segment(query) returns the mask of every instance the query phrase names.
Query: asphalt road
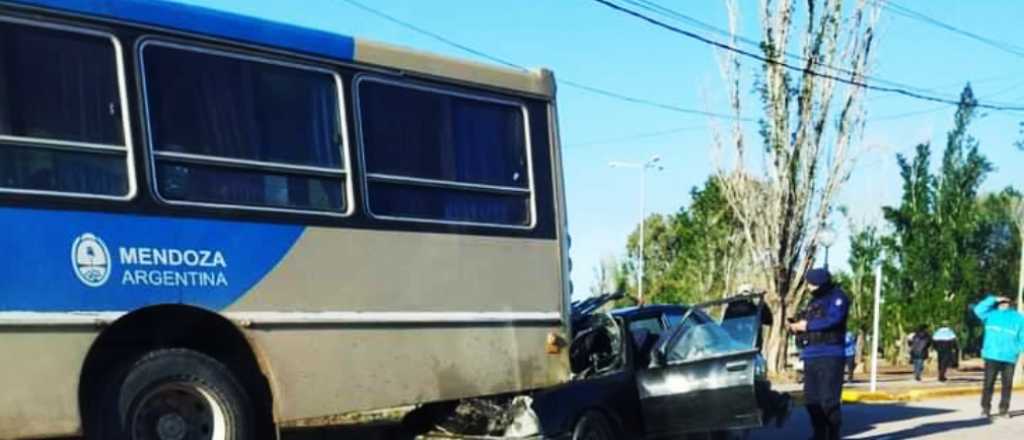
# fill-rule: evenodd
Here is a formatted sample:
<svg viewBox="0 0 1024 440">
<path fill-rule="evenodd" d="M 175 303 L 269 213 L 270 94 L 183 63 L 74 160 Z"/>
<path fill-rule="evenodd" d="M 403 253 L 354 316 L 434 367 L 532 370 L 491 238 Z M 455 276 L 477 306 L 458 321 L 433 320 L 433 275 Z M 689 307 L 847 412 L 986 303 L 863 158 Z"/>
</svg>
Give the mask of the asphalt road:
<svg viewBox="0 0 1024 440">
<path fill-rule="evenodd" d="M 1024 396 L 1016 396 L 1019 402 L 1011 406 L 1011 419 L 986 420 L 980 417 L 979 396 L 969 396 L 909 403 L 879 404 L 850 404 L 843 407 L 844 422 L 842 431 L 844 439 L 875 440 L 904 439 L 1024 439 Z M 788 423 L 782 429 L 766 428 L 753 432 L 752 440 L 803 440 L 811 437 L 810 425 L 805 410 L 801 407 L 796 407 Z M 993 405 L 997 406 L 998 396 Z"/>
<path fill-rule="evenodd" d="M 1017 396 L 1018 403 L 1011 407 L 1011 418 L 990 420 L 980 418 L 979 396 L 969 396 L 909 403 L 873 404 L 848 404 L 843 407 L 844 422 L 842 438 L 854 440 L 937 439 L 963 440 L 968 439 L 1024 439 L 1024 396 Z M 810 425 L 805 410 L 801 407 L 795 407 L 793 415 L 783 428 L 763 428 L 752 433 L 751 440 L 803 440 L 811 437 Z M 366 430 L 362 431 L 328 431 L 286 434 L 283 440 L 389 439 L 393 437 L 381 431 Z"/>
<path fill-rule="evenodd" d="M 854 440 L 939 439 L 961 440 L 1004 439 L 1024 439 L 1024 396 L 1017 396 L 1018 403 L 1012 406 L 1010 419 L 987 420 L 980 417 L 978 396 L 963 397 L 910 403 L 872 404 L 849 404 L 844 406 L 843 438 Z M 356 428 L 328 430 L 315 430 L 285 433 L 282 440 L 393 440 L 396 436 L 388 429 Z M 751 440 L 803 440 L 811 437 L 810 425 L 805 410 L 801 407 L 795 407 L 793 415 L 785 426 L 779 429 L 773 427 L 759 429 L 752 433 Z"/>
</svg>

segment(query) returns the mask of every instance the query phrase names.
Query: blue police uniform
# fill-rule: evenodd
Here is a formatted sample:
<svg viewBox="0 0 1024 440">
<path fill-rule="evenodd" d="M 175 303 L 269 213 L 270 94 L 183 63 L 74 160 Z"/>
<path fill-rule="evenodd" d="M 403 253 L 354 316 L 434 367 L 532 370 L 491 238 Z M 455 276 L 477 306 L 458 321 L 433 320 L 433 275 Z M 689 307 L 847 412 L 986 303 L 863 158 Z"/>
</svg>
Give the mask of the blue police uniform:
<svg viewBox="0 0 1024 440">
<path fill-rule="evenodd" d="M 830 357 L 845 358 L 845 344 L 846 324 L 849 306 L 849 299 L 840 287 L 828 284 L 821 286 L 819 290 L 826 290 L 821 293 L 816 293 L 805 309 L 807 328 L 800 357 L 806 361 L 813 358 Z"/>
<path fill-rule="evenodd" d="M 846 325 L 849 306 L 849 299 L 840 287 L 832 285 L 830 273 L 825 269 L 815 269 L 808 272 L 806 279 L 808 283 L 820 287 L 813 293 L 813 297 L 802 312 L 807 323 L 807 331 L 798 335 L 798 343 L 802 346 L 801 355 L 805 365 L 804 389 L 806 406 L 814 429 L 815 439 L 830 440 L 840 438 L 841 413 L 841 394 L 846 351 L 845 346 Z"/>
</svg>

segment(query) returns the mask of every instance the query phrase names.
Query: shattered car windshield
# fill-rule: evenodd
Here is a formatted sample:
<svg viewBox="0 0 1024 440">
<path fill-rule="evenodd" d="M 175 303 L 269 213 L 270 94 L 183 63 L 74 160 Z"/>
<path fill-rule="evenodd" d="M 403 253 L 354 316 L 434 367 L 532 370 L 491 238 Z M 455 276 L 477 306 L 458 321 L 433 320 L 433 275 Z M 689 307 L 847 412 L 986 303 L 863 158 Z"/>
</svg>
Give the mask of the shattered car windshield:
<svg viewBox="0 0 1024 440">
<path fill-rule="evenodd" d="M 701 307 L 686 315 L 680 323 L 674 327 L 677 338 L 665 354 L 665 360 L 670 363 L 693 361 L 752 349 L 755 345 L 760 321 L 759 316 L 741 316 L 728 319 L 720 323 L 708 318 L 712 311 Z"/>
<path fill-rule="evenodd" d="M 761 318 L 757 316 L 741 316 L 737 317 L 728 317 L 722 321 L 720 325 L 723 330 L 729 334 L 734 341 L 748 348 L 752 348 L 756 345 Z"/>
</svg>

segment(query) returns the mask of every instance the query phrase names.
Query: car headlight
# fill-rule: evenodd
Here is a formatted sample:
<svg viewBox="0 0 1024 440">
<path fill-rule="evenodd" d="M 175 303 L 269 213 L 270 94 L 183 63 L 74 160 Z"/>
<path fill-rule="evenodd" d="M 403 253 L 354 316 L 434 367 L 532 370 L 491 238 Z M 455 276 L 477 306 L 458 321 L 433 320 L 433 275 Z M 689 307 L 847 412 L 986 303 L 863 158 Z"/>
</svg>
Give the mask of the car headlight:
<svg viewBox="0 0 1024 440">
<path fill-rule="evenodd" d="M 754 361 L 754 375 L 756 379 L 767 380 L 767 363 L 765 359 L 761 354 L 756 354 Z"/>
</svg>

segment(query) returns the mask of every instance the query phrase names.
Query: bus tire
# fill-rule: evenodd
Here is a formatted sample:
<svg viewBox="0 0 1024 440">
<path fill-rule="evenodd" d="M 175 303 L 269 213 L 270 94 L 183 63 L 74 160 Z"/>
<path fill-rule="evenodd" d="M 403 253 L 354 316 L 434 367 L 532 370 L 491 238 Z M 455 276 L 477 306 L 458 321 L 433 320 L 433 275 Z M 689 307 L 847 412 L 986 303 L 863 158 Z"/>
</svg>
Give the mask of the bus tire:
<svg viewBox="0 0 1024 440">
<path fill-rule="evenodd" d="M 572 435 L 572 440 L 614 440 L 618 438 L 614 429 L 608 419 L 601 413 L 597 411 L 589 411 L 582 415 L 578 420 L 574 427 Z"/>
<path fill-rule="evenodd" d="M 143 440 L 169 438 L 197 438 L 215 440 L 245 440 L 253 438 L 256 433 L 255 410 L 251 400 L 239 381 L 223 363 L 197 351 L 179 348 L 153 350 L 145 354 L 125 370 L 119 384 L 110 388 L 109 400 L 103 406 L 109 409 L 106 416 L 115 418 L 98 425 L 110 429 L 99 438 L 110 439 Z"/>
</svg>

